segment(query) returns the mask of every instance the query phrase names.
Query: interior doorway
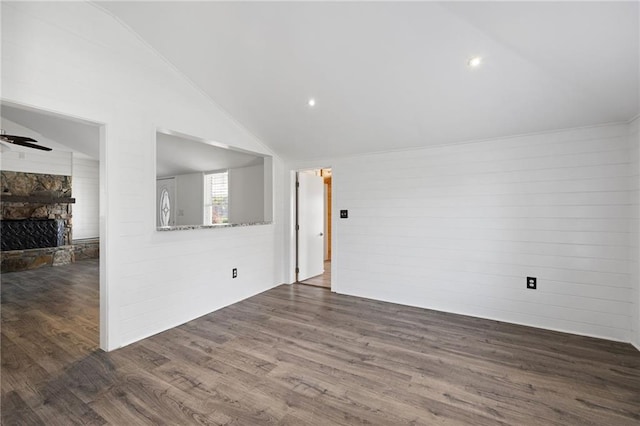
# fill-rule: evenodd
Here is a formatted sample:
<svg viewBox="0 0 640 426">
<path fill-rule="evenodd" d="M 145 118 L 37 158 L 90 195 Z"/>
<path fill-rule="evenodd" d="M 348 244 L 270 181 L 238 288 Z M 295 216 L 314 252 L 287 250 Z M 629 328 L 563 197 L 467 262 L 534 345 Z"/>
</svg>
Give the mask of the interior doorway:
<svg viewBox="0 0 640 426">
<path fill-rule="evenodd" d="M 327 288 L 331 288 L 331 260 L 332 220 L 331 216 L 332 206 L 332 174 L 330 168 L 317 169 L 298 171 L 296 177 L 296 281 L 304 284 Z"/>
<path fill-rule="evenodd" d="M 60 298 L 65 294 L 73 301 L 80 300 L 79 293 L 93 295 L 74 307 L 83 312 L 81 323 L 92 346 L 106 348 L 106 312 L 105 253 L 106 235 L 100 212 L 105 207 L 103 198 L 105 173 L 104 151 L 105 147 L 105 124 L 2 100 L 0 115 L 2 127 L 6 134 L 31 139 L 35 145 L 51 149 L 47 150 L 1 141 L 0 148 L 1 167 L 3 182 L 2 218 L 9 220 L 31 220 L 46 216 L 58 223 L 63 235 L 53 245 L 36 245 L 14 265 L 3 261 L 3 272 L 35 285 L 37 280 L 30 282 L 28 277 L 45 274 L 49 277 L 44 290 L 33 290 L 34 301 L 44 291 L 54 292 L 54 283 L 60 282 Z M 68 303 L 65 308 L 72 309 Z"/>
</svg>

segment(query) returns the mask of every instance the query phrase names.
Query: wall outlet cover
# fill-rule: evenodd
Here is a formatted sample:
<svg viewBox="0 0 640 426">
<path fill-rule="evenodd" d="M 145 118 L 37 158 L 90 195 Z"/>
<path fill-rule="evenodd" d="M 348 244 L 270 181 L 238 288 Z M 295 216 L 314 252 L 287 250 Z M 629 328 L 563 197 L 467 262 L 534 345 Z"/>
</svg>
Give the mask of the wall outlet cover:
<svg viewBox="0 0 640 426">
<path fill-rule="evenodd" d="M 535 277 L 527 277 L 527 289 L 537 289 L 537 278 Z"/>
<path fill-rule="evenodd" d="M 348 210 L 340 210 L 340 218 L 348 218 Z"/>
</svg>

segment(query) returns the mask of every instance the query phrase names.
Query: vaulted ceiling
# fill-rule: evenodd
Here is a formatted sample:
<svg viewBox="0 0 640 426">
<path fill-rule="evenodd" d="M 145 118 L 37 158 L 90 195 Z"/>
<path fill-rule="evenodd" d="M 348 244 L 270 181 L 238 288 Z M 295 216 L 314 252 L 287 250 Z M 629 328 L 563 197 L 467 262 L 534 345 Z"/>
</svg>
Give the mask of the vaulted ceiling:
<svg viewBox="0 0 640 426">
<path fill-rule="evenodd" d="M 33 109 L 16 106 L 2 102 L 0 106 L 0 111 L 4 125 L 4 120 L 8 120 L 31 131 L 27 133 L 21 132 L 20 136 L 28 136 L 34 138 L 43 145 L 57 150 L 72 151 L 79 158 L 86 158 L 99 161 L 99 154 L 100 131 L 98 125 L 46 113 Z M 27 150 L 29 149 L 12 146 L 12 149 L 19 150 Z M 47 138 L 46 142 L 42 143 L 42 137 Z"/>
<path fill-rule="evenodd" d="M 243 125 L 285 158 L 302 160 L 458 142 L 630 120 L 639 113 L 639 6 L 637 2 L 236 2 L 175 2 L 106 2 L 97 4 L 129 27 Z M 482 65 L 472 70 L 467 63 L 471 56 L 482 56 Z M 311 97 L 317 102 L 313 108 L 307 104 Z"/>
</svg>

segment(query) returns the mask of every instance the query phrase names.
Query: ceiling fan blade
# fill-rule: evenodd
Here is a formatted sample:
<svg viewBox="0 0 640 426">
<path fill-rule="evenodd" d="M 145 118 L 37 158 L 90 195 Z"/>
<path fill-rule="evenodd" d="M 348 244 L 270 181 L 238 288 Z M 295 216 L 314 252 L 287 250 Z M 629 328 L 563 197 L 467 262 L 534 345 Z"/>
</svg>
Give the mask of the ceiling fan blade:
<svg viewBox="0 0 640 426">
<path fill-rule="evenodd" d="M 0 137 L 11 142 L 36 142 L 38 141 L 32 138 L 23 136 L 11 135 L 2 134 Z"/>
<path fill-rule="evenodd" d="M 39 145 L 24 141 L 19 140 L 9 141 L 11 140 L 7 141 L 16 145 L 23 146 L 40 150 L 47 151 L 52 151 L 52 148 L 47 147 Z"/>
<path fill-rule="evenodd" d="M 13 135 L 9 135 L 2 133 L 0 135 L 0 139 L 4 142 L 26 147 L 46 151 L 50 151 L 53 149 L 35 144 L 31 142 L 38 142 L 34 139 L 29 137 Z"/>
</svg>

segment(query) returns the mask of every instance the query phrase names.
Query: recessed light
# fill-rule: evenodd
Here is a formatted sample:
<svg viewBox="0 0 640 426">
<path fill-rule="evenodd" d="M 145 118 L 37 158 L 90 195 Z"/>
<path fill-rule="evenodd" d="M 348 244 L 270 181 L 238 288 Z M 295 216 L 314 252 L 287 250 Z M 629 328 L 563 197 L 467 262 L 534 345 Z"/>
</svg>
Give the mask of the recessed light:
<svg viewBox="0 0 640 426">
<path fill-rule="evenodd" d="M 471 68 L 476 68 L 480 66 L 482 62 L 482 58 L 479 56 L 474 56 L 468 60 L 468 66 Z"/>
<path fill-rule="evenodd" d="M 310 98 L 308 101 L 308 106 L 310 107 L 314 107 L 316 103 L 315 99 L 314 98 Z"/>
</svg>

